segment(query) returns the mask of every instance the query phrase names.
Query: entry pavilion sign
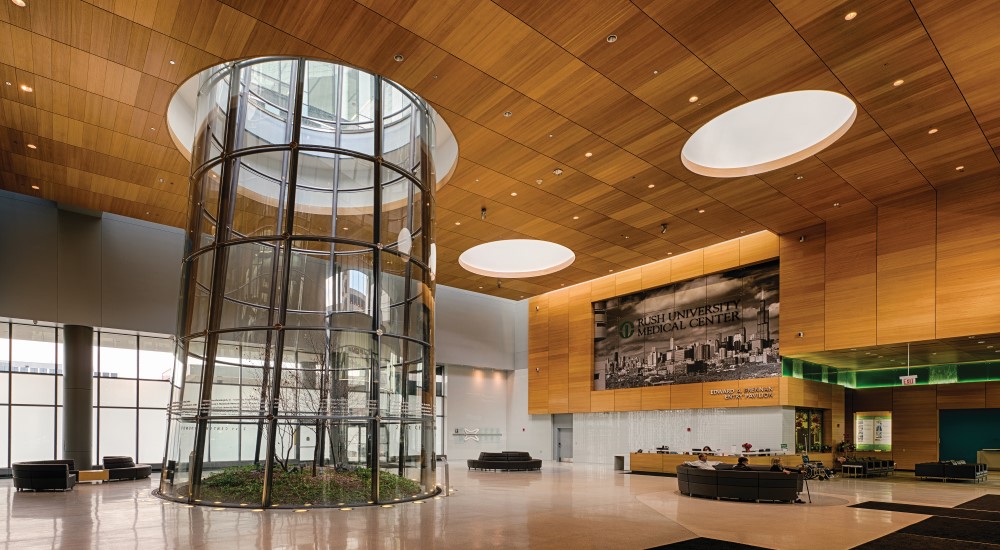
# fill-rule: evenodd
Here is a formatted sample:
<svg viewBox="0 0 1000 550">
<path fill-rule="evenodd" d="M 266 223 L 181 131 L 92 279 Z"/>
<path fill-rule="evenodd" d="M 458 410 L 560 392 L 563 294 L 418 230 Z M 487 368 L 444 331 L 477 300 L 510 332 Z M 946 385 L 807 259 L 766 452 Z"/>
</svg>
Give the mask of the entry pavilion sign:
<svg viewBox="0 0 1000 550">
<path fill-rule="evenodd" d="M 778 350 L 778 261 L 765 263 L 715 274 L 593 303 L 595 324 L 594 364 L 594 390 L 617 389 L 663 385 L 768 378 L 782 375 Z M 748 399 L 769 393 L 766 388 L 742 388 L 733 383 L 725 399 Z"/>
</svg>

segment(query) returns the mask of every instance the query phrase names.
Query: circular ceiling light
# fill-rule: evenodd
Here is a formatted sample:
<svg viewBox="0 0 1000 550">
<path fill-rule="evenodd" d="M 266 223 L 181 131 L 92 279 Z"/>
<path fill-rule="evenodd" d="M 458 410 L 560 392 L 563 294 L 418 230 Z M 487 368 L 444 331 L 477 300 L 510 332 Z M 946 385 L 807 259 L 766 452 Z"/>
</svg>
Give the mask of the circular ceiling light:
<svg viewBox="0 0 1000 550">
<path fill-rule="evenodd" d="M 575 255 L 569 248 L 548 241 L 525 239 L 512 239 L 485 243 L 466 250 L 459 258 L 459 264 L 465 269 L 475 274 L 500 278 L 519 278 L 539 276 L 554 273 L 567 267 L 575 261 Z"/>
<path fill-rule="evenodd" d="M 682 164 L 694 173 L 714 177 L 738 177 L 757 174 L 788 166 L 818 153 L 839 139 L 852 126 L 857 114 L 855 102 L 843 95 L 835 92 L 819 90 L 805 90 L 772 95 L 738 106 L 713 119 L 696 131 L 685 144 L 681 153 Z"/>
</svg>

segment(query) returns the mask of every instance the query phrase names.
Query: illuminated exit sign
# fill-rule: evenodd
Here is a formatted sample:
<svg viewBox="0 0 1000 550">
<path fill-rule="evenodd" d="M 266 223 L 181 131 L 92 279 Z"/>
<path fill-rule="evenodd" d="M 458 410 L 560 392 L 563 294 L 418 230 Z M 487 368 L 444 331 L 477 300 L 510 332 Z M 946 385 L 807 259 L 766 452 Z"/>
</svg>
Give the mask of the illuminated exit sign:
<svg viewBox="0 0 1000 550">
<path fill-rule="evenodd" d="M 917 379 L 917 375 L 907 375 L 903 376 L 899 376 L 903 386 L 915 385 Z"/>
</svg>

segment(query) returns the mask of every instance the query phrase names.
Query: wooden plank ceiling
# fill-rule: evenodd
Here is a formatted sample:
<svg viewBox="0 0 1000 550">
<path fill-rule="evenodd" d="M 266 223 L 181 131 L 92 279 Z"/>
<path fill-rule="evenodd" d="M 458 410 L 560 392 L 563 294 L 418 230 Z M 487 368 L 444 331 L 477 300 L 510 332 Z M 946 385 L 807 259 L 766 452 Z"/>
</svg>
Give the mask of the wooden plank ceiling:
<svg viewBox="0 0 1000 550">
<path fill-rule="evenodd" d="M 1000 1 L 890 0 L 848 2 L 657 0 L 493 0 L 284 0 L 28 0 L 24 9 L 4 0 L 0 6 L 0 188 L 76 206 L 181 226 L 185 217 L 188 165 L 169 139 L 163 116 L 172 93 L 187 76 L 221 61 L 252 56 L 288 54 L 338 60 L 388 76 L 431 101 L 455 131 L 460 145 L 460 165 L 439 196 L 439 283 L 517 299 L 765 229 L 783 234 L 914 193 L 937 189 L 963 178 L 996 178 L 1000 172 L 1000 94 L 994 93 L 1000 72 Z M 753 177 L 721 179 L 697 176 L 683 168 L 678 155 L 688 135 L 713 117 L 746 101 L 779 92 L 816 88 L 843 92 L 857 101 L 860 113 L 852 129 L 832 147 L 794 166 Z M 459 253 L 480 242 L 514 237 L 547 239 L 569 246 L 578 256 L 574 265 L 558 274 L 503 283 L 467 273 L 456 264 Z"/>
</svg>

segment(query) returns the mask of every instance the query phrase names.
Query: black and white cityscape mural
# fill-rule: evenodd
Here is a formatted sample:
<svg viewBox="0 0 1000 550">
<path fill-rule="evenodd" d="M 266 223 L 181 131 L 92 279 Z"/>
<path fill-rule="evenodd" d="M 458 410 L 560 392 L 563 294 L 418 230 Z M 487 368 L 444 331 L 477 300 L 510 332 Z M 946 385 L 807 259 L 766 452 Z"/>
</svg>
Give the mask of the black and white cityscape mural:
<svg viewBox="0 0 1000 550">
<path fill-rule="evenodd" d="M 599 390 L 781 376 L 781 366 L 778 346 L 779 278 L 778 262 L 774 261 L 703 277 L 593 303 L 595 324 L 594 365 L 594 389 Z"/>
</svg>

